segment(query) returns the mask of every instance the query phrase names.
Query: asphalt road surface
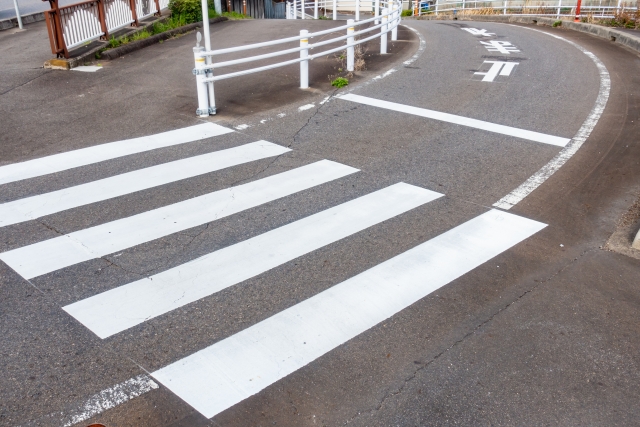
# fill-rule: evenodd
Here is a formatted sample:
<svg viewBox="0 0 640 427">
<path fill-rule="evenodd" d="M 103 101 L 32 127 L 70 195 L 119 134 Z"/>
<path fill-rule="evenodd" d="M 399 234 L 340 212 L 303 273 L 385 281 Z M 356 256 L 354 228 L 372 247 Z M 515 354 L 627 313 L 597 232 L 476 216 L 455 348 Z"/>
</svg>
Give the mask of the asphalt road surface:
<svg viewBox="0 0 640 427">
<path fill-rule="evenodd" d="M 639 259 L 602 249 L 640 192 L 638 128 L 639 56 L 606 41 L 560 29 L 452 21 L 407 21 L 389 55 L 382 59 L 370 45 L 368 68 L 342 90 L 332 89 L 318 64 L 308 92 L 296 89 L 296 67 L 225 81 L 215 87 L 219 114 L 206 120 L 196 120 L 190 34 L 107 63 L 96 73 L 29 70 L 26 58 L 9 70 L 0 97 L 2 124 L 0 178 L 0 367 L 0 426 L 46 426 L 102 424 L 109 426 L 235 426 L 636 425 L 640 411 Z M 334 24 L 256 21 L 224 23 L 211 28 L 219 46 L 249 42 Z"/>
</svg>

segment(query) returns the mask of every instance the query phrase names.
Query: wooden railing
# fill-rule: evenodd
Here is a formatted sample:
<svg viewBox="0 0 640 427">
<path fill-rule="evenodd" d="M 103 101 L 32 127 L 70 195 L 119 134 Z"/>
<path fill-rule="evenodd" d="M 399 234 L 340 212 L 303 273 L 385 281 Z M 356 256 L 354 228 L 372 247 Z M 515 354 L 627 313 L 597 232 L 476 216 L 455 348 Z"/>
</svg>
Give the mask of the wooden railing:
<svg viewBox="0 0 640 427">
<path fill-rule="evenodd" d="M 49 0 L 51 4 L 51 10 L 45 12 L 46 19 L 52 52 L 58 57 L 69 58 L 69 51 L 97 39 L 108 39 L 111 33 L 129 25 L 138 26 L 140 20 L 155 14 L 160 16 L 160 11 L 167 8 L 169 0 L 90 0 L 63 7 L 58 7 L 57 0 Z"/>
</svg>

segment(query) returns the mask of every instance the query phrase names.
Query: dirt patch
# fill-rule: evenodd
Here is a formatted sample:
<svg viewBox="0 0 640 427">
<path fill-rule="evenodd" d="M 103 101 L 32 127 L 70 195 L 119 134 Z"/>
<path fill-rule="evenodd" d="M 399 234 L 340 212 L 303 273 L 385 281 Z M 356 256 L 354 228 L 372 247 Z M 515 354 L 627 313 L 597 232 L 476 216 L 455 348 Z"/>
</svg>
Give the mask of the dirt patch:
<svg viewBox="0 0 640 427">
<path fill-rule="evenodd" d="M 631 245 L 640 227 L 640 195 L 633 205 L 622 216 L 618 222 L 616 230 L 608 240 L 603 249 L 616 252 L 638 259 L 640 259 L 640 251 L 631 247 Z"/>
</svg>

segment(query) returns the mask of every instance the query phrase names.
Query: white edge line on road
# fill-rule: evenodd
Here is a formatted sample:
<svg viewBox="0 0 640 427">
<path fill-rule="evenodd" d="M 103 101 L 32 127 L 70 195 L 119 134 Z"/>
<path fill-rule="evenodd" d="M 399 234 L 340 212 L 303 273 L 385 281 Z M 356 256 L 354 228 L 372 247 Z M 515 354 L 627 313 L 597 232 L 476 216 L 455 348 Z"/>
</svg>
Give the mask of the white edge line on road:
<svg viewBox="0 0 640 427">
<path fill-rule="evenodd" d="M 598 69 L 600 77 L 600 87 L 597 99 L 593 108 L 581 127 L 576 134 L 564 148 L 550 161 L 518 187 L 495 203 L 493 206 L 501 209 L 508 210 L 520 202 L 544 182 L 569 160 L 578 150 L 581 147 L 597 124 L 604 110 L 608 100 L 611 86 L 610 76 L 604 64 L 592 53 L 581 46 L 571 41 L 559 36 L 540 30 L 510 24 L 509 25 L 542 33 L 566 42 L 572 45 L 581 51 L 593 61 Z"/>
<path fill-rule="evenodd" d="M 103 390 L 92 396 L 86 400 L 70 405 L 62 411 L 50 414 L 42 418 L 23 425 L 23 427 L 29 427 L 43 424 L 48 425 L 53 422 L 57 425 L 65 427 L 69 427 L 87 420 L 97 415 L 124 403 L 159 387 L 157 383 L 151 379 L 148 375 L 142 374 Z"/>
</svg>

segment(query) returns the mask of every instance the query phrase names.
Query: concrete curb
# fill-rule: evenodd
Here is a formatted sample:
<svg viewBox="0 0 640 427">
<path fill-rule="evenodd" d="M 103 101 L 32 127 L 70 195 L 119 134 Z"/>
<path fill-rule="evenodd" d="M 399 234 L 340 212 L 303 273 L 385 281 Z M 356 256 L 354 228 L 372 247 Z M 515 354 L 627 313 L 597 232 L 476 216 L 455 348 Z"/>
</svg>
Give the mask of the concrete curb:
<svg viewBox="0 0 640 427">
<path fill-rule="evenodd" d="M 45 17 L 43 12 L 36 13 L 22 16 L 21 17 L 23 24 L 27 24 L 34 23 L 40 21 L 44 21 Z M 17 18 L 11 18 L 6 20 L 0 21 L 0 31 L 5 30 L 11 29 L 17 27 L 18 27 L 18 23 Z"/>
<path fill-rule="evenodd" d="M 100 55 L 100 59 L 105 59 L 112 60 L 127 54 L 170 38 L 178 34 L 182 34 L 193 30 L 202 26 L 201 22 L 190 24 L 152 36 L 146 39 L 135 41 L 122 46 L 105 51 Z M 217 17 L 209 20 L 209 24 L 213 24 L 229 20 L 227 17 Z"/>
<path fill-rule="evenodd" d="M 407 17 L 406 20 L 448 20 L 469 21 L 497 22 L 510 23 L 534 24 L 541 26 L 552 26 L 559 19 L 540 16 L 496 15 L 459 15 L 454 18 L 450 15 L 444 15 L 436 16 L 431 15 L 422 17 Z M 636 36 L 617 30 L 613 27 L 606 27 L 594 24 L 580 23 L 565 20 L 561 20 L 561 27 L 580 32 L 591 34 L 604 39 L 618 43 L 640 53 L 640 37 Z"/>
</svg>

